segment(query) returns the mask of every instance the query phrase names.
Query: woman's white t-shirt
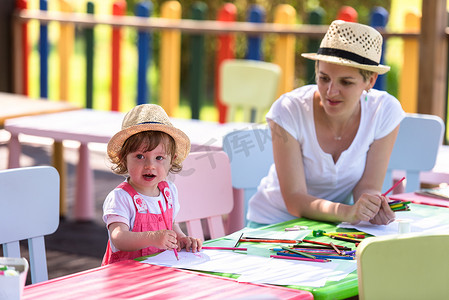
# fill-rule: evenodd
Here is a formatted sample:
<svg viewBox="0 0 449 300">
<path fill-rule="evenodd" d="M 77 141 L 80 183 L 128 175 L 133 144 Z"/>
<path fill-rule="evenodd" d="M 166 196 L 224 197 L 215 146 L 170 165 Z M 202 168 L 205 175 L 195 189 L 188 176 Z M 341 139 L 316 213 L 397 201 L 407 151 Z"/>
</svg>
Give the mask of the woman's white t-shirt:
<svg viewBox="0 0 449 300">
<path fill-rule="evenodd" d="M 360 98 L 361 110 L 361 117 L 358 131 L 350 147 L 343 152 L 335 164 L 330 154 L 323 151 L 318 143 L 313 116 L 313 96 L 317 89 L 317 85 L 308 85 L 294 90 L 281 96 L 272 106 L 266 117 L 279 125 L 295 138 L 301 145 L 307 189 L 308 193 L 316 197 L 346 204 L 352 204 L 352 190 L 361 178 L 364 171 L 367 154 L 370 146 L 375 140 L 385 137 L 401 122 L 405 114 L 398 100 L 386 92 L 372 89 L 369 93 L 363 93 Z M 264 224 L 272 224 L 296 218 L 288 213 L 281 194 L 277 174 L 273 163 L 268 174 L 261 182 L 255 195 L 250 199 L 247 218 L 252 221 Z"/>
<path fill-rule="evenodd" d="M 107 226 L 111 223 L 110 217 L 128 225 L 130 231 L 132 231 L 136 215 L 136 211 L 132 197 L 124 190 L 120 188 L 114 188 L 107 196 L 103 204 L 103 219 Z M 151 214 L 160 214 L 161 212 L 158 202 L 160 199 L 165 212 L 166 209 L 166 202 L 161 192 L 158 197 L 151 197 L 138 193 L 142 198 Z M 174 221 L 180 209 L 180 206 L 178 198 L 178 191 L 173 182 L 167 181 L 172 195 L 173 203 L 173 219 Z M 111 248 L 113 252 L 118 251 L 111 242 Z"/>
</svg>

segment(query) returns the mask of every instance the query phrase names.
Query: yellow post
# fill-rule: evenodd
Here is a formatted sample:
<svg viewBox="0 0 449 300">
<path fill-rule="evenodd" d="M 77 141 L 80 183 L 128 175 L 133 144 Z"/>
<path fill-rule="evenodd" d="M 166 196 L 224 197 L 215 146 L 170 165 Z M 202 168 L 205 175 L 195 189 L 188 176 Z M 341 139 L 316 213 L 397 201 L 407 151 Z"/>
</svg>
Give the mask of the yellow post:
<svg viewBox="0 0 449 300">
<path fill-rule="evenodd" d="M 295 43 L 296 39 L 293 34 L 283 35 L 278 35 L 275 45 L 273 62 L 279 65 L 282 71 L 279 84 L 279 91 L 278 96 L 286 92 L 290 91 L 294 88 L 295 74 Z M 281 24 L 296 24 L 296 11 L 291 5 L 285 4 L 281 4 L 276 7 L 274 19 L 274 23 Z"/>
<path fill-rule="evenodd" d="M 180 52 L 181 34 L 179 30 L 163 30 L 161 33 L 160 67 L 160 104 L 165 110 L 169 116 L 174 116 L 179 105 L 180 71 Z M 181 4 L 177 1 L 167 1 L 162 4 L 161 9 L 161 18 L 172 19 L 181 19 Z"/>
<path fill-rule="evenodd" d="M 70 80 L 70 63 L 73 55 L 74 39 L 74 25 L 67 23 L 60 23 L 60 35 L 58 45 L 59 54 L 60 74 L 60 83 L 59 100 L 69 101 L 70 89 L 69 90 Z M 60 11 L 65 12 L 73 12 L 74 10 L 71 4 L 67 1 L 63 0 L 59 0 Z"/>
<path fill-rule="evenodd" d="M 419 60 L 419 42 L 417 39 L 409 38 L 410 39 L 405 38 L 403 45 L 403 62 L 398 93 L 398 98 L 404 110 L 409 113 L 416 113 L 418 106 L 418 82 Z M 410 12 L 405 15 L 404 25 L 405 23 L 405 32 L 409 31 L 414 32 L 420 30 L 420 26 L 421 18 L 419 14 Z"/>
<path fill-rule="evenodd" d="M 64 150 L 62 141 L 55 141 L 53 145 L 53 159 L 52 164 L 57 170 L 60 175 L 60 216 L 65 217 L 67 212 L 66 197 L 66 190 L 67 174 L 66 167 L 63 154 Z"/>
</svg>

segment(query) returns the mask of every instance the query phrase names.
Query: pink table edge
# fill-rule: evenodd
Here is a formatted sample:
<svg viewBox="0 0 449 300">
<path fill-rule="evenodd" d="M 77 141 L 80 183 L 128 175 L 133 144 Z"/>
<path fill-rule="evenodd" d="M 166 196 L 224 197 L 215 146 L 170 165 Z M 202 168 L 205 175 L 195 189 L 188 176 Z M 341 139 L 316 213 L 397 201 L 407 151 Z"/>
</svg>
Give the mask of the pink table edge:
<svg viewBox="0 0 449 300">
<path fill-rule="evenodd" d="M 39 283 L 25 286 L 22 299 L 67 299 L 78 299 L 83 296 L 92 297 L 94 294 L 96 299 L 107 297 L 138 297 L 149 296 L 153 299 L 169 299 L 186 297 L 186 290 L 179 290 L 183 285 L 191 285 L 190 298 L 196 293 L 202 297 L 220 298 L 226 294 L 235 297 L 249 296 L 259 293 L 264 296 L 268 294 L 279 299 L 313 299 L 311 292 L 272 285 L 248 283 L 239 283 L 234 279 L 191 271 L 142 263 L 135 261 L 124 261 L 121 262 L 69 275 Z M 194 289 L 194 284 L 201 285 L 201 289 Z M 132 281 L 128 285 L 128 280 Z"/>
</svg>

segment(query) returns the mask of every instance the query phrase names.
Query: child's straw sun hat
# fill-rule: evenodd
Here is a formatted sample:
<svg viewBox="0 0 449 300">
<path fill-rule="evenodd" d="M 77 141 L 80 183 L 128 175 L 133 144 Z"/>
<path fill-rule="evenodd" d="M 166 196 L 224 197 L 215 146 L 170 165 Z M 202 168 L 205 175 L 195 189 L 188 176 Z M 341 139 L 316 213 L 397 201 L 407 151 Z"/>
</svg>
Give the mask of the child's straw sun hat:
<svg viewBox="0 0 449 300">
<path fill-rule="evenodd" d="M 173 126 L 167 114 L 161 106 L 154 104 L 143 104 L 135 107 L 126 114 L 122 123 L 122 130 L 115 134 L 108 143 L 107 148 L 107 152 L 110 158 L 116 157 L 126 140 L 133 135 L 145 131 L 158 131 L 163 132 L 171 136 L 174 140 L 176 144 L 176 155 L 174 158 L 174 162 L 179 164 L 186 158 L 190 151 L 190 140 L 186 134 Z"/>
<path fill-rule="evenodd" d="M 382 45 L 383 39 L 381 34 L 376 30 L 369 26 L 357 23 L 347 22 L 341 20 L 337 20 L 332 22 L 320 45 L 317 53 L 303 53 L 302 56 L 309 59 L 323 61 L 336 64 L 353 67 L 370 71 L 380 74 L 384 74 L 390 70 L 390 66 L 381 65 L 380 62 L 382 51 Z"/>
</svg>

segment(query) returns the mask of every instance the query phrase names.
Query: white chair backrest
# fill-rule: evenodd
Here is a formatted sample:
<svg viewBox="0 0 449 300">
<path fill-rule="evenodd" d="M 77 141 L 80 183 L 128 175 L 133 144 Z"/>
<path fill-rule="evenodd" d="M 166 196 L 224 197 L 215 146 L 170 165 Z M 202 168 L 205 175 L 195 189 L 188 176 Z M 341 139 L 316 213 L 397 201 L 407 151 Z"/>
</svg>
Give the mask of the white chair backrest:
<svg viewBox="0 0 449 300">
<path fill-rule="evenodd" d="M 410 233 L 399 235 L 392 235 L 368 238 L 362 241 L 356 250 L 359 298 L 368 300 L 373 299 L 447 299 L 449 292 L 449 234 L 437 234 Z"/>
<path fill-rule="evenodd" d="M 224 61 L 220 66 L 220 97 L 229 109 L 227 116 L 227 122 L 235 121 L 235 115 L 237 108 L 241 108 L 244 115 L 243 122 L 264 122 L 264 112 L 269 109 L 272 103 L 275 101 L 278 91 L 281 68 L 276 64 L 262 61 L 241 59 L 229 59 Z M 255 116 L 251 117 L 253 111 Z"/>
<path fill-rule="evenodd" d="M 223 220 L 223 216 L 231 212 L 233 205 L 233 200 L 230 163 L 227 155 L 222 151 L 208 151 L 206 152 L 194 152 L 190 153 L 183 163 L 183 169 L 180 173 L 173 176 L 173 180 L 178 190 L 179 200 L 181 208 L 177 216 L 175 221 L 179 223 L 184 222 L 186 223 L 188 234 L 193 237 L 204 239 L 205 238 L 201 220 L 206 219 L 211 239 L 225 236 L 225 230 Z"/>
<path fill-rule="evenodd" d="M 0 170 L 0 245 L 2 243 L 3 255 L 7 257 L 20 257 L 20 248 L 19 241 L 28 239 L 29 257 L 30 270 L 32 283 L 44 281 L 48 279 L 44 237 L 55 232 L 59 225 L 59 175 L 55 168 L 45 166 Z"/>
<path fill-rule="evenodd" d="M 235 189 L 243 189 L 244 193 L 244 211 L 243 213 L 244 223 L 246 226 L 246 217 L 248 202 L 256 191 L 262 178 L 266 176 L 273 162 L 273 155 L 271 135 L 268 126 L 261 128 L 240 130 L 234 131 L 226 135 L 223 140 L 223 149 L 228 155 L 231 163 L 232 185 Z"/>
<path fill-rule="evenodd" d="M 402 120 L 399 131 L 398 136 L 393 149 L 384 182 L 383 191 L 387 190 L 392 186 L 393 182 L 392 174 L 393 170 L 404 170 L 406 173 L 406 181 L 405 192 L 413 192 L 419 190 L 420 186 L 420 171 L 431 171 L 435 165 L 436 160 L 439 149 L 442 144 L 442 140 L 445 126 L 442 120 L 438 116 L 421 114 L 409 114 Z"/>
</svg>

